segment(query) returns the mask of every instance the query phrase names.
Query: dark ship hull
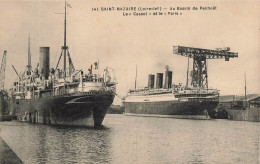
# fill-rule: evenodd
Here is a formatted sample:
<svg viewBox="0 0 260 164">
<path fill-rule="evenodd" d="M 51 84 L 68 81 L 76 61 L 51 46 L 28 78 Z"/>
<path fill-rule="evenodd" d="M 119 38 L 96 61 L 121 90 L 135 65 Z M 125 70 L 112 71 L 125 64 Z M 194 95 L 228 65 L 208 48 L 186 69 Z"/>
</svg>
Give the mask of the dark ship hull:
<svg viewBox="0 0 260 164">
<path fill-rule="evenodd" d="M 97 92 L 93 93 L 90 92 L 71 94 L 55 96 L 46 95 L 40 98 L 27 100 L 25 99 L 17 99 L 13 101 L 13 106 L 16 112 L 17 119 L 21 121 L 26 121 L 32 123 L 57 124 L 58 125 L 69 125 L 92 126 L 100 126 L 104 118 L 109 107 L 112 103 L 114 98 L 114 93 L 110 92 Z"/>
<path fill-rule="evenodd" d="M 210 115 L 216 108 L 218 104 L 218 97 L 205 97 L 201 98 L 197 97 L 189 98 L 175 98 L 171 92 L 167 94 L 154 95 L 142 96 L 136 96 L 132 100 L 131 95 L 125 102 L 125 114 L 128 115 L 142 116 L 165 117 L 179 118 L 196 119 L 210 119 Z"/>
<path fill-rule="evenodd" d="M 125 103 L 125 112 L 128 116 L 129 115 L 150 116 L 165 117 L 184 118 L 205 119 L 210 118 L 209 115 L 217 106 L 218 102 L 214 101 L 215 102 L 173 102 L 175 101 L 169 102 L 165 102 L 161 101 L 163 102 L 153 102 L 133 103 Z"/>
</svg>

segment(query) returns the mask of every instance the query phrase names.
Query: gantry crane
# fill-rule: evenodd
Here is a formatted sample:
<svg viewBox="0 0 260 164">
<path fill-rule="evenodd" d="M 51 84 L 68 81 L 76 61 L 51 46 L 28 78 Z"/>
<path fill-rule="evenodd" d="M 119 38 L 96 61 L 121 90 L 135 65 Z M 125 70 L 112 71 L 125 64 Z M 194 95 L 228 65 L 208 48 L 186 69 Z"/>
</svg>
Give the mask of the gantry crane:
<svg viewBox="0 0 260 164">
<path fill-rule="evenodd" d="M 191 76 L 192 76 L 191 85 L 191 86 L 198 87 L 207 88 L 208 90 L 208 86 L 207 63 L 206 64 L 207 59 L 220 59 L 225 58 L 225 61 L 229 61 L 229 58 L 233 58 L 238 57 L 238 53 L 234 52 L 230 52 L 230 48 L 229 47 L 223 48 L 218 48 L 215 50 L 196 48 L 180 46 L 173 46 L 173 53 L 179 55 L 184 56 L 189 58 L 193 58 L 193 68 Z M 188 77 L 187 80 L 188 82 Z"/>
<path fill-rule="evenodd" d="M 2 60 L 0 72 L 0 91 L 3 91 L 4 90 L 5 76 L 6 62 L 6 57 L 7 51 L 5 50 L 3 55 Z"/>
</svg>

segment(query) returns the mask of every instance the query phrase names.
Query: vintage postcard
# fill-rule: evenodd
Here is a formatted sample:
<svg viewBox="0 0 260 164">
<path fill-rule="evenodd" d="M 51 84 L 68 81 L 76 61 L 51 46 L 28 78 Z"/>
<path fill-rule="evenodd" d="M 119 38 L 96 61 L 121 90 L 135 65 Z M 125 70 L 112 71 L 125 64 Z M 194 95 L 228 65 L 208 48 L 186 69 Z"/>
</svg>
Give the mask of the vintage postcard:
<svg viewBox="0 0 260 164">
<path fill-rule="evenodd" d="M 239 1 L 209 0 L 198 1 L 194 0 L 95 0 L 88 1 L 80 0 L 21 0 L 0 0 L 0 54 L 1 59 L 0 84 L 0 163 L 139 163 L 259 163 L 260 79 L 260 2 L 252 0 Z"/>
</svg>

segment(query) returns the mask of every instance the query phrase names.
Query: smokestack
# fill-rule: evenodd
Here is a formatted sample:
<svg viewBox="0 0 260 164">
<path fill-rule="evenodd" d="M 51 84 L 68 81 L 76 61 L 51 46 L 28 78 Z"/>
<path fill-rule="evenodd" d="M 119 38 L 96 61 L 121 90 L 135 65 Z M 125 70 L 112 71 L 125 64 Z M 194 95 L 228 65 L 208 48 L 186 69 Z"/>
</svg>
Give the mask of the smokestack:
<svg viewBox="0 0 260 164">
<path fill-rule="evenodd" d="M 165 73 L 165 81 L 164 88 L 167 89 L 171 88 L 172 82 L 172 71 L 170 71 L 166 70 Z"/>
<path fill-rule="evenodd" d="M 39 71 L 40 71 L 39 73 L 46 79 L 48 79 L 49 75 L 50 65 L 49 67 L 50 60 L 49 47 L 40 47 L 40 51 L 39 64 Z"/>
<path fill-rule="evenodd" d="M 158 89 L 163 87 L 163 73 L 157 73 L 156 86 L 157 90 Z"/>
<path fill-rule="evenodd" d="M 148 87 L 149 89 L 153 89 L 154 87 L 154 85 L 155 75 L 149 74 L 148 77 Z"/>
</svg>

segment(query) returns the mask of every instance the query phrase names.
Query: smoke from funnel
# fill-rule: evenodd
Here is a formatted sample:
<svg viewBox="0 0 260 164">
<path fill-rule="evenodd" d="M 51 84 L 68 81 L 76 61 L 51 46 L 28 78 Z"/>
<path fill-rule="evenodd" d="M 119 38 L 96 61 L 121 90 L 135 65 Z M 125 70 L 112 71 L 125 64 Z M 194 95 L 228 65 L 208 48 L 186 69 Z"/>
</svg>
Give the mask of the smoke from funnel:
<svg viewBox="0 0 260 164">
<path fill-rule="evenodd" d="M 166 65 L 165 66 L 166 71 L 169 71 L 169 67 L 170 66 Z"/>
</svg>

